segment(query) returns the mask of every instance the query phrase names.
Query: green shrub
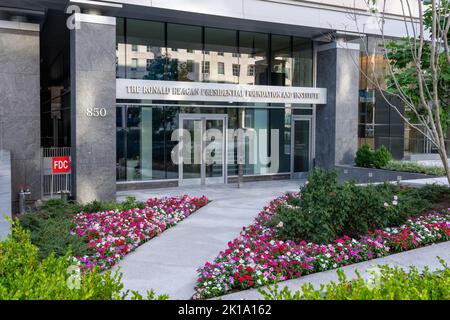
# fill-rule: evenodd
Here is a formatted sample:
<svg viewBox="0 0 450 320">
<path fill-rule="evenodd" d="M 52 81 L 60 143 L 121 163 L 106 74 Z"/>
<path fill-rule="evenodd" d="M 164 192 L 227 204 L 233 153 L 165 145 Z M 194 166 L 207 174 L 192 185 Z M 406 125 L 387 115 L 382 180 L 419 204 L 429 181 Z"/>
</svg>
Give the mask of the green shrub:
<svg viewBox="0 0 450 320">
<path fill-rule="evenodd" d="M 357 186 L 353 180 L 340 185 L 336 171 L 328 172 L 318 168 L 311 173 L 307 182 L 300 190 L 300 194 L 298 198 L 293 197 L 289 198 L 286 205 L 279 206 L 276 214 L 269 225 L 273 227 L 282 222 L 283 228 L 276 228 L 278 237 L 284 240 L 306 241 L 317 243 L 328 243 L 344 235 L 352 237 L 357 237 L 375 229 L 400 225 L 404 223 L 409 216 L 420 213 L 430 208 L 445 195 L 449 195 L 449 188 L 442 186 L 429 186 L 419 189 L 408 189 L 387 183 L 377 185 Z"/>
<path fill-rule="evenodd" d="M 383 144 L 379 149 L 375 151 L 373 159 L 373 167 L 380 169 L 381 168 L 389 163 L 392 159 L 392 155 Z"/>
<path fill-rule="evenodd" d="M 138 293 L 123 290 L 124 286 L 121 282 L 122 275 L 117 272 L 106 271 L 101 273 L 96 270 L 81 272 L 70 252 L 57 258 L 53 253 L 41 261 L 38 255 L 39 249 L 31 243 L 30 232 L 22 228 L 18 220 L 13 225 L 12 232 L 5 241 L 0 242 L 0 300 L 18 300 L 22 299 L 31 300 L 37 299 L 42 300 L 50 299 L 57 300 L 100 299 L 104 300 L 117 299 L 124 299 L 130 296 L 135 299 L 143 299 Z M 155 298 L 154 292 L 150 291 L 147 298 Z M 166 298 L 165 295 L 158 298 Z"/>
<path fill-rule="evenodd" d="M 74 226 L 71 218 L 77 213 L 78 205 L 61 200 L 54 199 L 44 202 L 40 208 L 34 212 L 29 212 L 19 218 L 22 226 L 30 231 L 32 243 L 39 247 L 39 257 L 42 259 L 50 255 L 52 252 L 59 256 L 65 255 L 69 248 L 70 248 L 75 256 L 82 256 L 86 254 L 88 249 L 86 239 L 69 234 Z"/>
<path fill-rule="evenodd" d="M 392 159 L 392 155 L 383 144 L 377 151 L 372 150 L 368 144 L 364 144 L 356 153 L 355 164 L 359 167 L 364 167 L 375 168 L 379 169 L 388 164 Z"/>
<path fill-rule="evenodd" d="M 382 167 L 382 169 L 396 171 L 406 172 L 419 173 L 438 176 L 447 176 L 443 167 L 435 166 L 428 166 L 422 165 L 416 162 L 408 161 L 398 161 L 392 160 Z"/>
<path fill-rule="evenodd" d="M 357 279 L 353 280 L 348 280 L 341 269 L 337 271 L 338 277 L 338 283 L 332 282 L 327 284 L 323 284 L 317 289 L 310 283 L 302 285 L 300 290 L 293 293 L 288 287 L 284 287 L 281 291 L 277 283 L 273 288 L 269 287 L 265 290 L 261 288 L 259 291 L 266 300 L 450 300 L 450 268 L 440 259 L 444 269 L 433 273 L 427 267 L 420 273 L 414 266 L 406 271 L 398 267 L 380 266 L 367 271 L 372 274 L 369 279 L 364 280 L 357 271 Z"/>
<path fill-rule="evenodd" d="M 74 256 L 82 256 L 86 254 L 88 250 L 87 245 L 87 239 L 69 234 L 74 226 L 72 219 L 74 215 L 80 212 L 95 212 L 107 210 L 125 210 L 135 208 L 143 208 L 146 204 L 142 202 L 136 202 L 134 197 L 128 197 L 125 202 L 120 203 L 112 201 L 95 201 L 86 204 L 82 204 L 56 199 L 49 200 L 45 202 L 36 210 L 25 214 L 19 218 L 22 226 L 31 232 L 31 242 L 39 248 L 39 257 L 42 259 L 48 256 L 53 252 L 57 256 L 63 256 L 70 248 Z"/>
<path fill-rule="evenodd" d="M 78 204 L 77 212 L 96 212 L 108 210 L 117 210 L 122 211 L 131 209 L 142 208 L 146 207 L 144 202 L 137 202 L 134 197 L 127 197 L 125 201 L 121 203 L 114 201 L 101 201 L 95 200 L 89 203 L 82 205 Z"/>
<path fill-rule="evenodd" d="M 364 144 L 361 148 L 360 147 L 356 153 L 356 155 L 355 162 L 358 167 L 372 167 L 374 155 L 374 152 L 373 152 L 368 144 Z"/>
</svg>

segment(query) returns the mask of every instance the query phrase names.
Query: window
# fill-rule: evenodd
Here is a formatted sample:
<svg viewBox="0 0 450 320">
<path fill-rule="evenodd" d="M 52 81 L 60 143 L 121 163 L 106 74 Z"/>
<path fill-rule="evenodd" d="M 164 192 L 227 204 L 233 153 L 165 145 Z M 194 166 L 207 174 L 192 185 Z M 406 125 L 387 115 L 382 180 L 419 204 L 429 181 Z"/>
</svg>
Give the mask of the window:
<svg viewBox="0 0 450 320">
<path fill-rule="evenodd" d="M 254 65 L 249 65 L 247 68 L 247 76 L 254 76 Z"/>
<path fill-rule="evenodd" d="M 222 62 L 218 62 L 218 74 L 224 75 L 225 74 L 225 70 L 224 63 Z"/>
<path fill-rule="evenodd" d="M 271 85 L 278 86 L 291 86 L 290 76 L 289 74 L 292 63 L 291 40 L 291 36 L 277 35 L 271 35 L 271 52 L 272 62 L 271 64 L 272 68 L 270 76 Z"/>
<path fill-rule="evenodd" d="M 118 78 L 126 78 L 126 53 L 127 47 L 125 41 L 125 19 L 121 18 L 117 18 L 116 23 L 116 55 L 117 59 L 116 76 Z"/>
<path fill-rule="evenodd" d="M 233 64 L 232 66 L 233 76 L 239 76 L 240 74 L 240 65 L 238 64 Z"/>
<path fill-rule="evenodd" d="M 160 142 L 164 141 L 165 129 L 169 124 L 164 115 L 163 107 L 149 107 L 125 106 L 117 109 L 117 121 L 119 124 L 117 127 L 117 151 L 116 155 L 117 163 L 117 179 L 122 181 L 127 180 L 132 181 L 165 179 L 167 166 L 164 153 L 165 151 Z"/>
<path fill-rule="evenodd" d="M 187 71 L 190 72 L 194 72 L 194 60 L 187 60 Z"/>
<path fill-rule="evenodd" d="M 230 30 L 218 28 L 214 28 L 206 27 L 204 30 L 204 50 L 210 52 L 211 55 L 217 59 L 214 62 L 214 67 L 217 66 L 217 73 L 214 69 L 211 75 L 206 79 L 204 76 L 203 80 L 205 81 L 205 79 L 209 82 L 216 82 L 223 81 L 227 83 L 238 83 L 238 79 L 231 75 L 231 62 L 229 61 L 233 53 L 238 53 L 238 32 L 235 30 Z M 226 80 L 224 77 L 225 73 L 227 76 Z M 203 57 L 207 60 L 207 55 Z M 227 58 L 220 58 L 218 57 L 226 57 Z M 235 58 L 234 62 L 237 62 Z"/>
<path fill-rule="evenodd" d="M 131 65 L 131 69 L 132 71 L 136 71 L 138 67 L 138 59 L 136 58 L 132 58 Z"/>
<path fill-rule="evenodd" d="M 125 24 L 127 33 L 126 36 L 126 47 L 129 54 L 125 54 L 122 58 L 119 53 L 119 69 L 122 62 L 126 67 L 126 77 L 134 77 L 139 79 L 154 80 L 164 80 L 165 58 L 166 53 L 164 29 L 164 23 L 140 20 L 126 19 Z M 152 59 L 151 68 L 147 69 L 147 63 L 146 59 L 139 61 L 138 59 L 134 60 L 130 59 L 136 57 L 135 53 L 141 47 L 144 52 L 148 52 L 146 58 Z M 139 73 L 133 72 L 140 68 Z"/>
<path fill-rule="evenodd" d="M 210 62 L 208 61 L 202 61 L 202 73 L 205 74 L 209 74 L 210 72 Z"/>
<path fill-rule="evenodd" d="M 169 23 L 122 18 L 117 18 L 117 69 L 116 73 L 118 78 L 135 77 L 148 80 L 201 81 L 235 83 L 262 85 L 296 86 L 307 87 L 312 86 L 312 39 L 280 35 L 274 35 L 266 33 L 241 31 L 228 29 L 196 26 L 192 25 Z M 136 52 L 147 52 L 140 62 L 131 58 L 140 58 Z M 216 60 L 208 59 L 208 56 L 217 57 Z M 131 70 L 141 72 L 128 74 Z M 208 78 L 202 75 L 209 74 Z M 151 63 L 146 60 L 151 58 Z M 227 78 L 222 77 L 226 74 Z"/>
<path fill-rule="evenodd" d="M 167 80 L 180 81 L 200 81 L 201 78 L 200 69 L 192 66 L 200 66 L 203 59 L 203 55 L 194 55 L 191 53 L 201 53 L 203 49 L 202 32 L 202 28 L 203 27 L 179 24 L 167 23 L 167 44 L 168 48 L 176 48 L 178 51 L 175 58 L 175 54 L 171 52 L 167 55 L 168 63 L 166 69 L 166 76 Z M 188 59 L 194 61 L 188 65 Z"/>
<path fill-rule="evenodd" d="M 253 58 L 250 64 L 255 65 L 254 76 L 254 85 L 269 85 L 269 63 L 268 59 L 269 55 L 269 35 L 264 33 L 248 32 L 239 32 L 239 53 L 254 57 Z M 251 80 L 245 77 L 239 79 L 244 85 Z"/>
<path fill-rule="evenodd" d="M 309 87 L 313 85 L 313 56 L 312 41 L 308 39 L 293 37 L 293 64 L 291 72 L 292 72 L 292 85 L 294 86 Z"/>
</svg>

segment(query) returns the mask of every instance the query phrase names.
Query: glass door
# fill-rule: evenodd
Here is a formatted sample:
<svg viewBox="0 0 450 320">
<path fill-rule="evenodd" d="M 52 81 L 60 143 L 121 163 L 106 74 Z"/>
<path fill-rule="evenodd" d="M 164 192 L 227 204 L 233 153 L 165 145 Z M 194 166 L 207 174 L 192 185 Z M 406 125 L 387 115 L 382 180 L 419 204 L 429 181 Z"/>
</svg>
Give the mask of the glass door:
<svg viewBox="0 0 450 320">
<path fill-rule="evenodd" d="M 312 142 L 312 138 L 311 134 L 312 130 L 312 118 L 308 117 L 295 117 L 295 115 L 293 119 L 292 132 L 292 139 L 291 143 L 292 153 L 292 160 L 291 158 L 292 166 L 291 165 L 293 178 L 304 178 L 311 169 L 312 167 L 312 154 L 311 150 Z"/>
<path fill-rule="evenodd" d="M 179 185 L 200 184 L 226 183 L 227 179 L 226 169 L 226 155 L 225 151 L 226 145 L 226 141 L 227 115 L 180 114 L 180 129 L 182 129 L 183 141 L 183 147 L 180 153 L 179 166 Z"/>
<path fill-rule="evenodd" d="M 185 135 L 189 138 L 184 142 L 188 144 L 184 146 L 181 162 L 179 162 L 182 169 L 182 175 L 179 176 L 184 180 L 193 179 L 201 180 L 201 153 L 202 143 L 201 139 L 202 131 L 202 119 L 183 119 L 182 124 L 182 129 L 184 129 L 183 135 Z"/>
</svg>

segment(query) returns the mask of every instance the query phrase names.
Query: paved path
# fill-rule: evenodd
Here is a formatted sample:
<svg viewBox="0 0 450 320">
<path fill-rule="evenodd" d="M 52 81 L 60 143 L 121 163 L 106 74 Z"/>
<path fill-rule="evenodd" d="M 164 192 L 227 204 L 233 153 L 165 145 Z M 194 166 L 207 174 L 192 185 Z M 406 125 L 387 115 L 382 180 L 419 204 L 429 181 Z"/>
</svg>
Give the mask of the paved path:
<svg viewBox="0 0 450 320">
<path fill-rule="evenodd" d="M 251 224 L 259 211 L 272 199 L 289 191 L 297 191 L 301 181 L 289 180 L 278 181 L 245 183 L 243 189 L 237 189 L 235 184 L 202 187 L 200 186 L 119 192 L 117 196 L 118 200 L 123 200 L 128 195 L 134 196 L 139 200 L 145 200 L 151 197 L 159 196 L 188 194 L 192 196 L 198 196 L 205 195 L 213 201 L 176 226 L 167 230 L 160 235 L 140 247 L 134 252 L 127 255 L 119 264 L 123 277 L 123 282 L 126 289 L 138 290 L 143 293 L 152 288 L 159 294 L 168 293 L 171 299 L 189 299 L 193 294 L 197 276 L 196 270 L 208 261 L 212 261 L 220 251 L 226 248 L 228 241 L 237 237 L 243 226 Z"/>
<path fill-rule="evenodd" d="M 367 279 L 371 275 L 364 271 L 369 267 L 376 265 L 383 265 L 387 264 L 391 266 L 396 266 L 404 268 L 411 266 L 415 266 L 421 271 L 425 266 L 429 266 L 431 270 L 436 270 L 442 267 L 437 258 L 438 256 L 446 261 L 447 265 L 450 265 L 450 241 L 396 254 L 385 257 L 347 266 L 343 268 L 348 278 L 356 278 L 355 270 L 358 270 L 363 278 Z M 286 286 L 296 292 L 302 284 L 309 282 L 313 284 L 316 289 L 321 284 L 339 280 L 335 269 L 327 271 L 313 274 L 296 279 L 281 282 L 279 285 L 280 290 Z M 256 289 L 250 289 L 223 296 L 218 299 L 226 300 L 257 300 L 262 298 Z"/>
<path fill-rule="evenodd" d="M 420 187 L 429 184 L 448 185 L 448 181 L 446 177 L 436 177 L 434 178 L 422 179 L 406 180 L 402 180 L 401 183 L 402 185 L 414 187 Z"/>
</svg>

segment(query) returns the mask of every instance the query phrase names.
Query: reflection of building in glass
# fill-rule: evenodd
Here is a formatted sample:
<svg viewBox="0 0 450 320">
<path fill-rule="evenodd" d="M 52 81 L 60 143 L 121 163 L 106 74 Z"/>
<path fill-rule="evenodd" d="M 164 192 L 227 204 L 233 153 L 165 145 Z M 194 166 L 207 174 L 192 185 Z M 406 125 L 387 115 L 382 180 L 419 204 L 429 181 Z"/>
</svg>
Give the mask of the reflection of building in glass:
<svg viewBox="0 0 450 320">
<path fill-rule="evenodd" d="M 265 85 L 279 85 L 283 86 L 300 85 L 309 86 L 312 82 L 312 75 L 309 71 L 312 67 L 312 60 L 310 59 L 311 41 L 301 38 L 231 30 L 180 25 L 168 23 L 166 28 L 164 23 L 127 19 L 118 19 L 117 65 L 117 78 L 225 83 L 252 85 L 258 84 Z M 202 28 L 205 33 L 205 40 L 201 41 Z M 183 29 L 183 39 L 178 33 Z M 125 23 L 128 37 L 125 37 Z M 269 36 L 271 41 L 271 48 L 269 48 Z M 143 32 L 150 29 L 151 27 L 152 32 Z M 269 55 L 273 61 L 269 63 Z"/>
<path fill-rule="evenodd" d="M 134 79 L 163 80 L 168 80 L 206 82 L 245 84 L 253 85 L 257 81 L 256 77 L 258 68 L 258 64 L 262 64 L 263 74 L 267 62 L 264 61 L 264 57 L 252 57 L 251 55 L 243 54 L 238 57 L 231 53 L 217 52 L 210 52 L 206 54 L 199 50 L 150 47 L 142 45 L 137 45 L 135 50 L 132 49 L 134 45 L 119 44 L 117 52 L 118 58 L 118 75 L 125 73 L 126 68 L 127 78 Z M 290 75 L 285 73 L 290 72 L 291 68 L 289 62 L 284 61 L 280 61 L 278 65 L 274 66 L 274 73 L 285 75 L 288 84 L 290 80 Z M 125 55 L 121 52 L 128 52 Z"/>
<path fill-rule="evenodd" d="M 405 122 L 396 110 L 385 101 L 385 99 L 377 89 L 377 83 L 382 89 L 386 89 L 385 77 L 387 74 L 387 63 L 383 51 L 381 39 L 373 36 L 368 36 L 358 40 L 361 46 L 360 64 L 361 70 L 360 80 L 359 107 L 359 128 L 358 132 L 359 142 L 359 146 L 366 143 L 373 148 L 379 148 L 382 144 L 389 149 L 395 158 L 400 159 L 408 159 L 412 154 L 429 153 L 436 152 L 429 140 L 425 138 L 422 134 Z M 391 104 L 395 105 L 403 116 L 406 112 L 402 106 L 400 101 L 386 93 L 384 94 Z"/>
</svg>

